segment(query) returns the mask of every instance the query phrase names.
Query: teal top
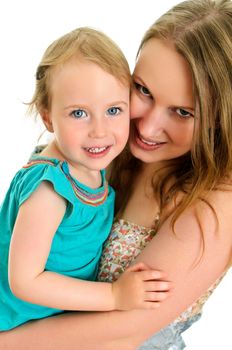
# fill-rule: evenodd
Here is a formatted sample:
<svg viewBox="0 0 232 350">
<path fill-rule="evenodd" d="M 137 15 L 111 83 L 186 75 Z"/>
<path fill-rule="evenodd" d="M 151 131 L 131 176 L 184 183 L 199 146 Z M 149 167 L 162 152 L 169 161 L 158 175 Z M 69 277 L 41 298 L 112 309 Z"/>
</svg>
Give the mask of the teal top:
<svg viewBox="0 0 232 350">
<path fill-rule="evenodd" d="M 10 289 L 8 279 L 8 258 L 9 248 L 12 232 L 20 205 L 30 197 L 42 181 L 48 181 L 52 184 L 55 191 L 62 197 L 66 199 L 67 205 L 65 214 L 54 236 L 49 256 L 46 263 L 45 270 L 52 271 L 65 275 L 87 280 L 95 280 L 97 272 L 99 260 L 102 252 L 102 247 L 110 232 L 114 214 L 114 199 L 115 195 L 113 190 L 107 183 L 105 179 L 105 170 L 101 171 L 102 181 L 102 186 L 97 189 L 92 189 L 80 183 L 70 175 L 67 162 L 61 162 L 56 159 L 35 156 L 31 158 L 27 165 L 17 172 L 12 181 L 5 198 L 0 208 L 0 331 L 11 329 L 29 320 L 42 318 L 62 312 L 63 310 L 54 309 L 37 305 L 22 301 L 13 295 Z"/>
</svg>

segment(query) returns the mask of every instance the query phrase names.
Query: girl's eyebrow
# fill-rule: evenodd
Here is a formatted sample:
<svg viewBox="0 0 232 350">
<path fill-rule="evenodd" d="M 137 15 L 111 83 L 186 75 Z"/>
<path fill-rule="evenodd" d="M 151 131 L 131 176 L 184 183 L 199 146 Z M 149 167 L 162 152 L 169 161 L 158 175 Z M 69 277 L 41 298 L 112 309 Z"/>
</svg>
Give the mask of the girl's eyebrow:
<svg viewBox="0 0 232 350">
<path fill-rule="evenodd" d="M 113 106 L 114 105 L 123 104 L 127 106 L 128 106 L 128 103 L 122 100 L 118 100 L 120 101 L 114 101 L 108 104 Z"/>
<path fill-rule="evenodd" d="M 75 104 L 69 105 L 64 108 L 64 110 L 68 109 L 72 109 L 76 108 L 81 109 L 86 109 L 87 107 L 88 106 L 81 103 L 77 104 Z"/>
<path fill-rule="evenodd" d="M 79 104 L 75 104 L 69 105 L 64 108 L 64 110 L 72 108 L 81 108 L 86 109 L 89 107 L 86 105 L 81 103 Z M 120 101 L 113 101 L 107 104 L 109 106 L 113 106 L 123 104 L 126 106 L 128 106 L 128 103 L 127 102 L 123 100 L 118 100 Z"/>
</svg>

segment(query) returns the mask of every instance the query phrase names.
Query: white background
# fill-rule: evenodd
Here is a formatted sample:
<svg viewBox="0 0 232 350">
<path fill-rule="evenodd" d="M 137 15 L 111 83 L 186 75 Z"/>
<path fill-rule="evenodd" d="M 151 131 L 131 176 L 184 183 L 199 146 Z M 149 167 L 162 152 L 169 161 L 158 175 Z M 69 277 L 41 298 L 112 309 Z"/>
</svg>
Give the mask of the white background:
<svg viewBox="0 0 232 350">
<path fill-rule="evenodd" d="M 26 108 L 23 102 L 27 102 L 31 99 L 34 87 L 34 77 L 37 66 L 45 49 L 52 41 L 69 31 L 81 26 L 90 26 L 101 30 L 113 38 L 122 49 L 128 60 L 132 70 L 136 53 L 140 41 L 146 29 L 165 11 L 178 2 L 173 0 L 164 0 L 160 1 L 150 0 L 137 1 L 117 0 L 80 0 L 8 0 L 0 3 L 0 87 L 1 91 L 0 132 L 0 202 L 13 175 L 27 160 L 42 130 L 40 125 L 35 124 L 34 120 L 25 116 Z M 232 311 L 232 275 L 231 270 L 205 306 L 203 318 L 184 334 L 187 345 L 187 350 L 227 350 L 232 349 L 230 337 L 231 325 L 230 319 Z"/>
</svg>

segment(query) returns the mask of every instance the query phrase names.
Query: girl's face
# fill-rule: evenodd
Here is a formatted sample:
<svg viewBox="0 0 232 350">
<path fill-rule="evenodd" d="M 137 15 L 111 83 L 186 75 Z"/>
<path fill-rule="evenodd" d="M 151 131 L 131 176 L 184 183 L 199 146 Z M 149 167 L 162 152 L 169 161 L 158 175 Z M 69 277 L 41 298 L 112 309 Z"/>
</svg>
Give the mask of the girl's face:
<svg viewBox="0 0 232 350">
<path fill-rule="evenodd" d="M 55 68 L 51 81 L 51 109 L 44 114 L 43 118 L 48 130 L 54 133 L 54 145 L 59 158 L 66 160 L 72 166 L 80 171 L 99 170 L 105 168 L 123 149 L 127 141 L 129 132 L 129 100 L 130 94 L 129 87 L 124 86 L 113 76 L 102 69 L 97 65 L 88 61 L 72 59 L 60 67 Z"/>
<path fill-rule="evenodd" d="M 194 127 L 194 108 L 193 85 L 190 68 L 185 60 L 175 49 L 170 42 L 166 42 L 158 39 L 151 39 L 145 45 L 140 54 L 133 74 L 134 80 L 134 84 L 131 97 L 131 124 L 130 147 L 132 154 L 144 162 L 149 163 L 167 160 L 179 157 L 190 150 L 192 143 Z"/>
</svg>

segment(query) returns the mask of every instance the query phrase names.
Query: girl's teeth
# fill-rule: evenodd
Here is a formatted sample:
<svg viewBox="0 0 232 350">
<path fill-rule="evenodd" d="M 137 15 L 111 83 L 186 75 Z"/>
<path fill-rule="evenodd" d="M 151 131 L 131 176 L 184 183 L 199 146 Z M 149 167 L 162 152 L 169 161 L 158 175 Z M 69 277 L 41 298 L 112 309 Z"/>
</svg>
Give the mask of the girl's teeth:
<svg viewBox="0 0 232 350">
<path fill-rule="evenodd" d="M 104 151 L 104 149 L 105 151 L 107 147 L 100 147 L 102 148 L 95 147 L 97 148 L 91 147 L 93 148 L 87 148 L 87 151 L 91 153 L 99 153 Z"/>
</svg>

